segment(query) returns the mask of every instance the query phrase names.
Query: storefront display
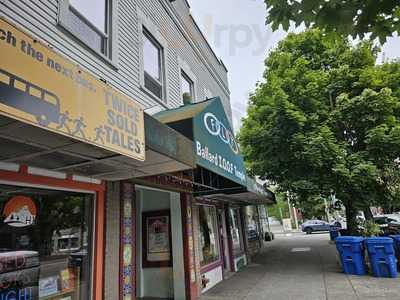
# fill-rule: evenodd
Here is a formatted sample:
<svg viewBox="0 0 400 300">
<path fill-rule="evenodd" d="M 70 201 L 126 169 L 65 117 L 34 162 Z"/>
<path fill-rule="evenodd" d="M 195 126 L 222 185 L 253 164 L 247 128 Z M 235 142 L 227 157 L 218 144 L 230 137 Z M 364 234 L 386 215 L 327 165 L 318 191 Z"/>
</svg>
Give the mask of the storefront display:
<svg viewBox="0 0 400 300">
<path fill-rule="evenodd" d="M 199 239 L 200 247 L 200 262 L 201 266 L 205 266 L 214 263 L 220 260 L 218 242 L 217 227 L 216 220 L 217 220 L 216 213 L 216 208 L 213 206 L 199 205 L 199 229 L 200 235 Z"/>
<path fill-rule="evenodd" d="M 92 233 L 94 196 L 90 194 L 8 185 L 0 185 L 0 299 L 58 299 L 83 300 L 90 299 L 92 266 Z"/>
<path fill-rule="evenodd" d="M 245 208 L 246 213 L 245 218 L 246 216 L 247 231 L 247 239 L 250 241 L 256 241 L 259 239 L 260 235 L 260 230 L 259 221 L 258 223 L 259 217 L 257 211 L 257 207 L 255 206 L 249 206 Z"/>
<path fill-rule="evenodd" d="M 235 208 L 229 208 L 229 220 L 230 230 L 232 242 L 232 246 L 234 255 L 235 255 L 243 253 L 243 243 L 241 235 L 241 225 L 240 220 L 239 209 Z"/>
</svg>

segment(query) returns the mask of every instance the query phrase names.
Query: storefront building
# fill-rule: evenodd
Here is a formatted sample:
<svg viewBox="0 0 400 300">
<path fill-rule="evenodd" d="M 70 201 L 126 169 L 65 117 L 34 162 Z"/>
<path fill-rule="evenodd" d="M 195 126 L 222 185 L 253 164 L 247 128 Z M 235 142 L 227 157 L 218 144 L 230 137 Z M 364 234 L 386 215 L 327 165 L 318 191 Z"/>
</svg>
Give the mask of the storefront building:
<svg viewBox="0 0 400 300">
<path fill-rule="evenodd" d="M 132 185 L 124 181 L 132 178 L 193 169 L 194 153 L 185 149 L 192 149 L 192 142 L 183 136 L 144 113 L 138 102 L 105 83 L 30 35 L 23 29 L 4 17 L 0 21 L 0 50 L 2 54 L 0 65 L 0 158 L 0 299 L 111 299 L 135 297 L 135 224 L 134 207 L 135 191 Z M 107 289 L 113 279 L 107 275 L 111 264 L 117 261 L 114 291 Z M 115 236 L 118 243 L 112 242 Z M 117 251 L 113 252 L 114 243 Z"/>
<path fill-rule="evenodd" d="M 176 109 L 161 112 L 155 115 L 157 119 L 181 133 L 194 143 L 195 160 L 196 166 L 193 171 L 192 186 L 193 200 L 192 204 L 193 216 L 194 244 L 198 290 L 198 296 L 214 286 L 232 273 L 247 265 L 252 255 L 256 254 L 262 247 L 263 233 L 258 212 L 264 205 L 275 201 L 274 195 L 252 179 L 247 177 L 239 147 L 236 143 L 230 123 L 227 117 L 220 98 L 217 97 L 194 104 L 189 104 Z M 255 207 L 257 213 L 252 213 L 249 220 L 249 212 L 253 211 Z"/>
<path fill-rule="evenodd" d="M 227 70 L 211 49 L 192 18 L 186 0 L 96 0 L 94 4 L 88 1 L 66 0 L 52 1 L 16 0 L 0 2 L 0 218 L 0 300 L 25 299 L 84 300 L 156 298 L 173 299 L 194 299 L 249 261 L 249 239 L 254 225 L 246 216 L 246 206 L 262 204 L 273 200 L 273 196 L 260 193 L 246 176 L 240 154 L 232 133 Z M 178 119 L 184 125 L 179 128 L 169 122 L 150 116 L 162 111 L 181 107 L 184 101 L 200 104 L 189 106 L 190 117 Z M 223 148 L 226 159 L 219 158 L 218 151 Z M 217 101 L 199 102 L 215 96 L 219 97 Z M 197 121 L 190 127 L 185 127 L 188 119 Z"/>
</svg>

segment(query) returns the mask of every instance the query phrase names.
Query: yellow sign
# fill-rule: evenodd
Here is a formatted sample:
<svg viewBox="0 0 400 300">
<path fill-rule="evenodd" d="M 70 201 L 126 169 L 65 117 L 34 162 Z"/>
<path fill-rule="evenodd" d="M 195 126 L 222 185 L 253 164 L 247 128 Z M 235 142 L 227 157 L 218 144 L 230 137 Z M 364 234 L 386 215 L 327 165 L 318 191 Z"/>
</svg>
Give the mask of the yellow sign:
<svg viewBox="0 0 400 300">
<path fill-rule="evenodd" d="M 0 21 L 0 113 L 16 119 L 108 150 L 143 161 L 145 157 L 144 130 L 144 118 L 143 111 L 136 102 L 97 79 L 72 63 L 2 19 Z"/>
</svg>

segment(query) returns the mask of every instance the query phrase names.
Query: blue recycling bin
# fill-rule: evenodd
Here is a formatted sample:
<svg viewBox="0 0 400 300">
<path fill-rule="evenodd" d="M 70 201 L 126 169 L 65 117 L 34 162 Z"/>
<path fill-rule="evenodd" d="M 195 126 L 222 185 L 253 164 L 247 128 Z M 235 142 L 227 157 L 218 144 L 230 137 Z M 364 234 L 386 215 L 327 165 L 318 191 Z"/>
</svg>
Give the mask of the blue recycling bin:
<svg viewBox="0 0 400 300">
<path fill-rule="evenodd" d="M 339 228 L 338 228 L 334 226 L 333 225 L 330 229 L 330 237 L 331 241 L 335 241 L 336 239 L 339 235 Z"/>
<path fill-rule="evenodd" d="M 397 260 L 397 264 L 399 269 L 400 267 L 400 235 L 390 235 L 390 236 L 393 240 L 394 243 L 393 244 Z"/>
<path fill-rule="evenodd" d="M 368 252 L 369 258 L 371 265 L 372 272 L 375 277 L 397 278 L 397 260 L 395 255 L 395 251 L 393 245 L 393 239 L 388 237 L 375 237 L 373 238 L 369 238 L 365 240 L 365 244 Z"/>
<path fill-rule="evenodd" d="M 354 275 L 365 275 L 366 273 L 365 257 L 364 253 L 365 249 L 363 244 L 364 238 L 360 237 L 346 236 L 340 236 L 336 238 L 336 247 L 340 255 L 341 260 L 344 273 Z"/>
<path fill-rule="evenodd" d="M 396 255 L 399 260 L 400 254 L 400 235 L 390 235 L 390 236 L 393 240 L 394 243 L 393 244 L 395 252 Z"/>
</svg>

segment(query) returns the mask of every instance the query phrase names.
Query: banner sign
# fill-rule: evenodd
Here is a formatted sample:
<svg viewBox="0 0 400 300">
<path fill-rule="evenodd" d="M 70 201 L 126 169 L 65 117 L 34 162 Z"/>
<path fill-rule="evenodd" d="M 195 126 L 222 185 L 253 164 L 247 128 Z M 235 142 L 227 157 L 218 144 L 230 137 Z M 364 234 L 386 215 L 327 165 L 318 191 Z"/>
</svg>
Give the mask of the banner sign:
<svg viewBox="0 0 400 300">
<path fill-rule="evenodd" d="M 134 101 L 83 70 L 73 63 L 37 41 L 4 20 L 0 18 L 0 114 L 85 142 L 141 161 L 145 160 L 144 127 L 144 116 L 142 108 Z"/>
<path fill-rule="evenodd" d="M 226 115 L 220 99 L 216 98 L 200 113 L 196 115 L 193 122 L 194 132 L 194 139 L 197 164 L 233 181 L 246 186 L 246 175 L 242 156 L 240 153 L 239 147 L 236 141 L 231 127 Z"/>
</svg>

